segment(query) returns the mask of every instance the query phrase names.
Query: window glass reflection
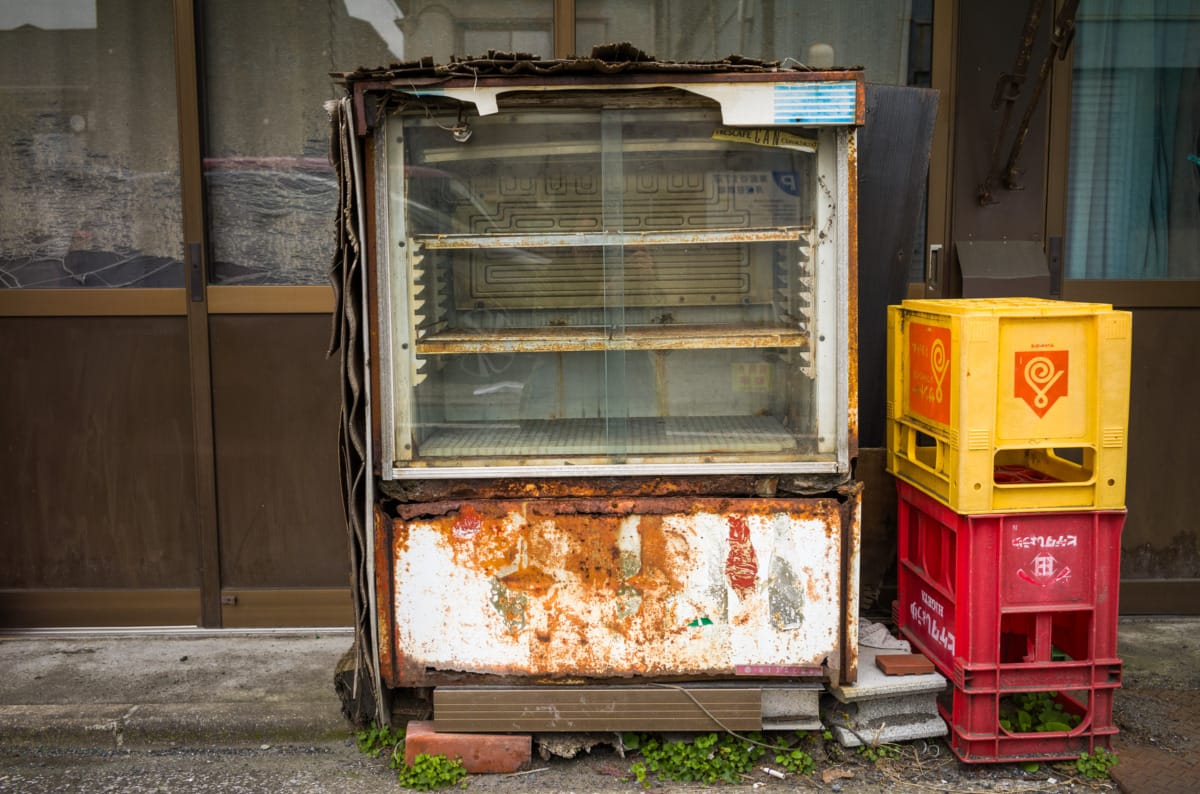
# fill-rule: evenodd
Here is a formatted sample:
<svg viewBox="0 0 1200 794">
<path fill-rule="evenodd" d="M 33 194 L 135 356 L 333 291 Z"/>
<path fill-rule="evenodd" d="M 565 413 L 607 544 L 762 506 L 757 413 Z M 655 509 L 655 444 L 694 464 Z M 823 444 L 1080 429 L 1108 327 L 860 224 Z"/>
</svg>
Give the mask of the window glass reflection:
<svg viewBox="0 0 1200 794">
<path fill-rule="evenodd" d="M 327 158 L 328 122 L 322 103 L 343 94 L 329 74 L 430 56 L 443 63 L 452 54 L 486 54 L 487 49 L 527 51 L 548 58 L 552 53 L 550 0 L 473 1 L 448 4 L 426 0 L 276 0 L 248 3 L 241 0 L 212 0 L 204 4 L 207 141 L 205 168 L 213 281 L 222 284 L 324 284 L 334 245 L 331 223 L 336 206 L 337 186 Z"/>
<path fill-rule="evenodd" d="M 0 167 L 0 285 L 7 288 L 182 287 L 182 232 L 171 3 L 164 0 L 50 0 L 37 3 L 0 3 Z"/>
</svg>

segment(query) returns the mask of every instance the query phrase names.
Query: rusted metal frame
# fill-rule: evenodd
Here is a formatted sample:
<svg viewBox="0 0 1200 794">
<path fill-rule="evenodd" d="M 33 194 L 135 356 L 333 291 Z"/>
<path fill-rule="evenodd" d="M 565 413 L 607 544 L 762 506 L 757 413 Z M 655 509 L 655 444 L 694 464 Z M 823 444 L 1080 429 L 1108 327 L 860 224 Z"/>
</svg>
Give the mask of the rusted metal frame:
<svg viewBox="0 0 1200 794">
<path fill-rule="evenodd" d="M 844 292 L 844 299 L 838 303 L 846 308 L 837 321 L 845 323 L 839 336 L 839 344 L 844 345 L 845 351 L 840 363 L 846 375 L 839 380 L 839 404 L 844 410 L 843 422 L 838 431 L 844 433 L 845 445 L 838 456 L 850 466 L 857 453 L 858 415 L 858 342 L 857 258 L 858 246 L 857 228 L 858 200 L 857 150 L 857 131 L 853 127 L 845 132 L 845 157 L 839 157 L 838 168 L 845 168 L 845 175 L 839 197 L 839 247 L 845 255 L 845 275 L 838 289 Z"/>
<path fill-rule="evenodd" d="M 190 260 L 187 275 L 191 298 L 187 305 L 193 436 L 195 464 L 200 589 L 200 626 L 221 627 L 219 528 L 217 506 L 211 367 L 205 261 L 207 247 L 203 192 L 202 147 L 203 134 L 199 84 L 201 67 L 198 46 L 198 15 L 193 0 L 173 0 L 174 43 L 184 246 Z"/>
<path fill-rule="evenodd" d="M 855 115 L 854 126 L 861 126 L 865 124 L 866 120 L 866 110 L 865 83 L 860 73 L 855 73 L 856 86 Z"/>
<path fill-rule="evenodd" d="M 355 124 L 355 131 L 358 136 L 365 136 L 375 126 L 376 118 L 368 118 L 366 98 L 367 94 L 379 93 L 385 95 L 389 94 L 393 89 L 392 81 L 375 80 L 377 81 L 355 81 L 352 85 L 351 97 L 353 109 L 352 114 Z M 441 81 L 434 80 L 429 83 L 436 83 Z"/>
<path fill-rule="evenodd" d="M 463 478 L 448 480 L 435 479 L 397 480 L 382 484 L 386 494 L 400 503 L 428 503 L 477 499 L 523 499 L 589 497 L 602 494 L 612 497 L 690 496 L 695 497 L 743 497 L 751 494 L 762 498 L 799 495 L 829 495 L 840 484 L 841 480 L 833 480 L 823 485 L 811 482 L 800 483 L 783 475 L 718 475 L 695 477 L 672 477 L 666 476 L 644 477 L 619 475 L 596 478 L 517 478 L 507 479 L 485 478 L 470 480 Z"/>
<path fill-rule="evenodd" d="M 1017 179 L 1016 163 L 1019 158 L 1035 112 L 1052 69 L 1055 58 L 1064 58 L 1073 40 L 1075 31 L 1075 16 L 1078 6 L 1078 0 L 1066 0 L 1055 20 L 1055 24 L 1051 37 L 1049 49 L 1041 65 L 1032 95 L 1022 117 L 1015 139 L 1009 154 L 1003 174 L 1005 187 L 1010 190 L 1020 189 Z"/>
<path fill-rule="evenodd" d="M 392 554 L 394 521 L 386 514 L 381 503 L 377 502 L 373 507 L 371 518 L 373 529 L 374 567 L 372 573 L 374 577 L 374 618 L 378 649 L 379 674 L 384 683 L 392 687 L 400 686 L 400 663 L 392 629 L 395 623 L 393 579 L 394 559 Z"/>
<path fill-rule="evenodd" d="M 464 499 L 429 503 L 395 504 L 390 507 L 390 513 L 399 525 L 408 520 L 454 515 L 468 508 L 476 515 L 485 518 L 499 518 L 515 512 L 538 517 L 550 517 L 574 515 L 660 515 L 682 513 L 737 511 L 747 515 L 767 515 L 778 512 L 794 512 L 822 520 L 829 520 L 840 508 L 834 504 L 857 492 L 853 488 L 861 489 L 861 484 L 855 483 L 833 494 L 816 498 L 791 497 L 765 498 L 744 496 L 728 498 L 705 496 L 614 496 L 599 494 L 593 496 L 537 499 Z"/>
<path fill-rule="evenodd" d="M 390 479 L 454 479 L 487 476 L 504 479 L 524 476 L 533 479 L 564 478 L 592 478 L 622 475 L 638 477 L 710 475 L 714 476 L 755 474 L 789 476 L 800 485 L 805 481 L 823 483 L 826 476 L 834 475 L 842 481 L 848 475 L 836 460 L 796 461 L 793 455 L 783 456 L 763 462 L 745 462 L 745 454 L 732 461 L 720 460 L 714 455 L 697 456 L 694 452 L 683 456 L 658 458 L 652 463 L 610 463 L 595 459 L 572 457 L 569 462 L 558 457 L 542 462 L 495 465 L 490 461 L 481 460 L 475 465 L 393 467 Z M 695 461 L 698 456 L 706 459 L 702 463 L 682 461 Z M 823 490 L 825 486 L 820 484 L 813 490 Z"/>
<path fill-rule="evenodd" d="M 1040 21 L 1044 0 L 1030 0 L 1029 8 L 1012 73 L 1002 73 L 997 82 L 991 104 L 993 110 L 998 109 L 1003 102 L 1003 114 L 993 142 L 987 175 L 978 190 L 978 201 L 982 207 L 995 202 L 991 190 L 994 179 L 999 175 L 1001 146 L 1011 120 L 1012 110 L 1019 96 L 1026 77 L 1026 73 Z"/>
<path fill-rule="evenodd" d="M 840 684 L 852 684 L 857 681 L 858 673 L 859 600 L 861 580 L 860 571 L 861 543 L 862 483 L 854 481 L 839 489 L 843 500 L 840 507 L 842 532 L 841 537 L 842 548 L 840 578 L 842 618 L 840 626 L 840 656 L 838 673 Z"/>
</svg>

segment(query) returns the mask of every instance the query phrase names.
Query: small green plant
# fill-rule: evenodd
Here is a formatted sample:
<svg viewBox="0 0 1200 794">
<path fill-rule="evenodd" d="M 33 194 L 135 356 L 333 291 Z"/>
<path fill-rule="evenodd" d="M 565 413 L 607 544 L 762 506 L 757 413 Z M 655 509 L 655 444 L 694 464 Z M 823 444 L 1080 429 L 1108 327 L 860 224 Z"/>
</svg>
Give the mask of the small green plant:
<svg viewBox="0 0 1200 794">
<path fill-rule="evenodd" d="M 1056 700 L 1057 692 L 1033 692 L 1016 695 L 1002 705 L 999 723 L 1004 730 L 1014 733 L 1049 732 L 1068 732 L 1081 722 L 1081 716 L 1066 711 L 1061 703 Z"/>
<path fill-rule="evenodd" d="M 398 744 L 404 740 L 404 731 L 395 731 L 389 726 L 378 726 L 373 722 L 368 729 L 359 730 L 356 734 L 356 742 L 358 750 L 362 753 L 375 757 L 379 757 L 385 752 L 391 752 Z"/>
<path fill-rule="evenodd" d="M 461 761 L 448 759 L 445 755 L 431 755 L 422 753 L 416 756 L 411 766 L 403 766 L 398 773 L 399 784 L 405 788 L 426 791 L 455 785 L 467 775 L 466 771 Z"/>
<path fill-rule="evenodd" d="M 869 745 L 863 744 L 856 749 L 856 754 L 869 762 L 874 763 L 883 759 L 896 759 L 900 757 L 901 752 L 898 746 L 891 744 L 887 744 Z"/>
<path fill-rule="evenodd" d="M 787 770 L 796 774 L 813 774 L 815 770 L 815 763 L 812 757 L 805 751 L 798 749 L 791 749 L 778 751 L 775 756 L 775 762 Z"/>
<path fill-rule="evenodd" d="M 761 734 L 751 734 L 748 741 L 724 734 L 710 733 L 695 737 L 692 741 L 671 742 L 650 736 L 640 736 L 632 742 L 627 734 L 623 739 L 626 749 L 637 746 L 643 759 L 631 765 L 630 771 L 643 787 L 649 787 L 649 775 L 653 774 L 662 779 L 684 782 L 714 783 L 720 781 L 733 783 L 740 781 L 740 776 L 752 770 L 755 762 L 765 753 Z"/>
<path fill-rule="evenodd" d="M 775 763 L 796 774 L 812 774 L 815 770 L 815 762 L 809 753 L 794 746 L 782 737 L 777 737 L 775 743 L 775 753 L 774 757 Z M 810 736 L 803 731 L 795 731 L 795 737 L 799 743 L 809 742 Z"/>
<path fill-rule="evenodd" d="M 1101 780 L 1109 777 L 1111 769 L 1120 762 L 1116 755 L 1098 747 L 1093 753 L 1082 752 L 1075 763 L 1076 768 L 1083 777 L 1095 780 Z"/>
<path fill-rule="evenodd" d="M 630 770 L 636 780 L 643 788 L 648 788 L 649 784 L 647 781 L 647 770 L 645 764 L 641 762 L 635 762 L 631 765 Z"/>
</svg>

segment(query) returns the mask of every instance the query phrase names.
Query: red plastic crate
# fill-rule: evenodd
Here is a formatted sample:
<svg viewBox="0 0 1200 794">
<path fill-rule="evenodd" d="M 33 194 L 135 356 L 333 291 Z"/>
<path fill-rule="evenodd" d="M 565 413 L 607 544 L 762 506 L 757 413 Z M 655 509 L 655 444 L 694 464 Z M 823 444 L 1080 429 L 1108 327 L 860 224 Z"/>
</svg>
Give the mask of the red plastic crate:
<svg viewBox="0 0 1200 794">
<path fill-rule="evenodd" d="M 1080 723 L 1067 731 L 1041 731 L 1019 732 L 1005 729 L 1000 722 L 1005 699 L 1022 693 L 1017 691 L 983 691 L 969 692 L 957 687 L 948 688 L 945 696 L 939 703 L 939 711 L 950 727 L 949 743 L 958 758 L 966 763 L 986 763 L 1074 759 L 1082 752 L 1092 753 L 1098 747 L 1110 749 L 1111 737 L 1118 732 L 1112 716 L 1115 685 L 1104 685 L 1071 692 L 1056 691 L 1054 700 L 1063 705 L 1064 711 L 1080 716 Z"/>
<path fill-rule="evenodd" d="M 899 546 L 897 624 L 906 638 L 960 688 L 1040 688 L 1090 687 L 1119 676 L 1117 633 L 1120 537 L 1126 511 L 960 515 L 904 481 L 899 481 Z"/>
</svg>

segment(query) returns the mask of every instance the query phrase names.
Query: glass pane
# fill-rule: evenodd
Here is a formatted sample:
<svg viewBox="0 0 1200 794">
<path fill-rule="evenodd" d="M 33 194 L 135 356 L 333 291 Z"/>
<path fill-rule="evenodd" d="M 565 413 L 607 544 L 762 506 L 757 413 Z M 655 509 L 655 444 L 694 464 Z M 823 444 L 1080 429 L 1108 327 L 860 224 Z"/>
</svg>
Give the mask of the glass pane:
<svg viewBox="0 0 1200 794">
<path fill-rule="evenodd" d="M 816 66 L 864 66 L 868 82 L 929 87 L 931 78 L 933 17 L 933 0 L 831 0 L 785 3 L 774 0 L 655 0 L 646 3 L 627 0 L 577 0 L 576 49 L 586 53 L 596 44 L 626 40 L 665 60 L 718 59 L 733 53 L 773 60 L 792 59 Z M 909 282 L 924 280 L 925 222 L 920 223 L 910 256 Z M 924 190 L 916 200 L 924 207 L 928 198 Z"/>
<path fill-rule="evenodd" d="M 711 60 L 734 54 L 776 60 L 790 58 L 819 67 L 862 65 L 870 81 L 891 84 L 920 84 L 920 73 L 928 79 L 928 21 L 931 17 L 931 0 L 830 0 L 800 3 L 762 0 L 577 0 L 576 49 L 587 53 L 593 45 L 626 40 L 664 60 Z M 913 53 L 910 41 L 924 49 Z"/>
<path fill-rule="evenodd" d="M 97 3 L 93 0 L 61 0 L 37 3 L 0 3 L 0 229 L 0 286 L 11 288 L 139 287 L 182 287 L 182 227 L 171 3 L 164 0 Z"/>
<path fill-rule="evenodd" d="M 786 146 L 747 143 L 745 131 L 725 128 L 715 108 L 660 110 L 519 110 L 469 120 L 470 142 L 456 142 L 453 129 L 462 119 L 423 114 L 403 122 L 403 168 L 405 213 L 392 212 L 409 259 L 415 345 L 412 424 L 398 430 L 418 458 L 432 465 L 470 465 L 469 461 L 581 456 L 609 463 L 703 453 L 735 460 L 811 460 L 832 458 L 834 434 L 819 434 L 813 374 L 816 240 L 819 147 L 835 148 L 833 132 L 784 132 Z M 832 285 L 835 271 L 832 261 L 825 276 Z"/>
<path fill-rule="evenodd" d="M 1200 3 L 1196 0 L 1161 0 L 1151 3 L 1128 0 L 1085 0 L 1080 4 L 1075 41 L 1066 253 L 1066 276 L 1081 279 L 1200 279 L 1200 95 Z"/>
<path fill-rule="evenodd" d="M 551 0 L 512 1 L 464 0 L 451 6 L 426 0 L 211 0 L 204 4 L 204 39 L 208 137 L 205 164 L 213 280 L 222 284 L 325 284 L 334 243 L 331 226 L 338 189 L 327 157 L 329 126 L 322 103 L 344 94 L 329 74 L 436 55 L 438 61 L 479 48 L 533 50 L 537 55 L 550 56 Z"/>
</svg>

